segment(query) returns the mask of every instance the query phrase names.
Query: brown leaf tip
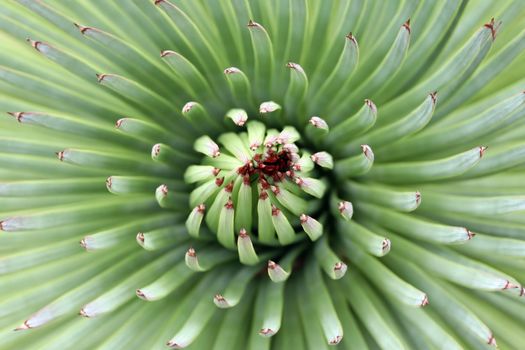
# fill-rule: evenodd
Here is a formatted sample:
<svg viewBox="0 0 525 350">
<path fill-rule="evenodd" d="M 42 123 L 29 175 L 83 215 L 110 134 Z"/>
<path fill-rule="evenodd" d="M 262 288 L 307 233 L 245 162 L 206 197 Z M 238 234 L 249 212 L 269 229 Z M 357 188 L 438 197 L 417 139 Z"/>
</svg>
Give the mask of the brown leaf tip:
<svg viewBox="0 0 525 350">
<path fill-rule="evenodd" d="M 346 38 L 347 39 L 353 42 L 355 43 L 353 44 L 357 44 L 357 41 L 355 37 L 352 33 L 353 32 L 348 32 L 350 33 L 345 36 Z"/>
<path fill-rule="evenodd" d="M 502 288 L 503 290 L 512 289 L 520 288 L 521 287 L 512 283 L 508 280 L 507 279 L 505 286 Z"/>
<path fill-rule="evenodd" d="M 159 188 L 159 189 L 163 196 L 167 196 L 168 194 L 168 186 L 166 184 L 162 184 Z"/>
<path fill-rule="evenodd" d="M 157 158 L 160 153 L 161 149 L 161 145 L 159 144 L 155 144 L 152 148 L 152 156 Z"/>
<path fill-rule="evenodd" d="M 216 294 L 214 297 L 215 299 L 219 301 L 223 301 L 225 300 L 223 296 L 220 294 Z"/>
<path fill-rule="evenodd" d="M 180 349 L 184 348 L 184 346 L 180 344 L 176 343 L 172 341 L 168 341 L 166 344 L 168 347 L 176 349 Z M 165 0 L 155 0 L 161 2 Z"/>
<path fill-rule="evenodd" d="M 345 264 L 341 262 L 338 262 L 334 264 L 334 271 L 338 271 L 343 269 L 346 265 Z"/>
<path fill-rule="evenodd" d="M 108 74 L 97 74 L 99 73 L 96 74 L 97 80 L 100 83 L 104 80 L 107 75 Z"/>
<path fill-rule="evenodd" d="M 222 178 L 216 178 L 215 181 L 216 186 L 218 187 L 222 186 L 222 185 L 224 182 L 224 177 L 220 177 Z"/>
<path fill-rule="evenodd" d="M 80 308 L 79 314 L 80 316 L 88 318 L 90 317 L 86 312 L 83 307 L 81 310 Z"/>
<path fill-rule="evenodd" d="M 342 340 L 342 336 L 338 335 L 336 336 L 329 341 L 330 346 L 331 345 L 335 345 L 340 344 L 338 343 Z"/>
<path fill-rule="evenodd" d="M 224 74 L 233 74 L 240 73 L 241 71 L 241 70 L 235 67 L 231 67 L 224 69 Z"/>
<path fill-rule="evenodd" d="M 32 328 L 29 324 L 27 320 L 23 322 L 23 324 L 15 328 L 14 331 L 17 331 L 30 329 Z"/>
<path fill-rule="evenodd" d="M 495 338 L 493 334 L 491 334 L 487 342 L 488 345 L 496 346 L 497 348 L 497 344 Z"/>
<path fill-rule="evenodd" d="M 366 145 L 360 145 L 361 148 L 364 155 L 369 159 L 371 159 L 372 155 L 372 150 L 370 146 Z"/>
<path fill-rule="evenodd" d="M 239 232 L 239 237 L 242 238 L 247 238 L 248 236 L 247 232 L 245 228 L 241 228 Z"/>
<path fill-rule="evenodd" d="M 268 269 L 274 270 L 277 266 L 277 265 L 274 261 L 270 260 L 268 260 L 268 266 L 267 264 Z"/>
<path fill-rule="evenodd" d="M 43 43 L 41 41 L 37 41 L 30 39 L 32 38 L 27 38 L 26 41 L 31 44 L 31 46 L 37 50 L 38 51 L 40 51 L 38 47 Z"/>
<path fill-rule="evenodd" d="M 196 257 L 196 253 L 195 249 L 190 247 L 187 252 L 186 254 L 191 257 Z"/>
<path fill-rule="evenodd" d="M 120 118 L 122 119 L 118 119 L 115 124 L 116 129 L 117 128 L 120 128 L 122 124 L 126 118 Z"/>
<path fill-rule="evenodd" d="M 429 304 L 429 300 L 427 295 L 425 293 L 425 295 L 420 305 L 422 307 L 423 307 Z"/>
<path fill-rule="evenodd" d="M 90 29 L 92 29 L 92 28 L 80 25 L 76 23 L 73 24 L 78 28 L 81 33 L 81 34 L 85 34 L 86 31 Z"/>
<path fill-rule="evenodd" d="M 476 234 L 467 229 L 465 229 L 467 233 L 467 239 L 470 240 L 475 236 L 476 236 Z"/>
<path fill-rule="evenodd" d="M 154 5 L 158 5 L 164 2 L 166 0 L 155 0 L 154 3 Z"/>
<path fill-rule="evenodd" d="M 480 146 L 479 149 L 479 153 L 480 159 L 484 154 L 484 153 L 488 147 L 484 146 Z"/>
<path fill-rule="evenodd" d="M 197 208 L 197 212 L 202 213 L 200 214 L 204 214 L 206 209 L 206 208 L 205 204 L 200 204 L 195 208 Z"/>
<path fill-rule="evenodd" d="M 377 113 L 377 108 L 375 104 L 369 99 L 365 99 L 364 101 L 367 106 L 371 109 L 373 113 Z"/>
<path fill-rule="evenodd" d="M 265 191 L 261 191 L 261 193 L 259 195 L 259 199 L 262 200 L 266 200 L 269 196 L 267 192 Z"/>
<path fill-rule="evenodd" d="M 140 232 L 139 232 L 136 237 L 137 242 L 142 245 L 145 241 L 145 237 L 144 233 Z"/>
<path fill-rule="evenodd" d="M 195 105 L 196 107 L 196 102 L 188 102 L 183 106 L 182 111 L 183 113 L 187 113 L 191 111 L 192 110 Z"/>
<path fill-rule="evenodd" d="M 418 191 L 415 192 L 415 197 L 416 205 L 418 205 L 418 207 L 421 203 L 421 193 Z"/>
<path fill-rule="evenodd" d="M 436 104 L 437 100 L 437 91 L 435 91 L 429 94 L 432 100 L 433 104 Z"/>
<path fill-rule="evenodd" d="M 167 56 L 176 54 L 177 53 L 171 50 L 163 50 L 162 52 L 161 50 L 160 57 L 165 57 Z"/>
<path fill-rule="evenodd" d="M 410 22 L 410 18 L 408 18 L 406 22 L 402 25 L 408 32 L 409 34 L 411 33 Z"/>
<path fill-rule="evenodd" d="M 8 112 L 6 113 L 14 117 L 17 121 L 21 123 L 22 121 L 22 117 L 23 119 L 24 112 Z"/>
<path fill-rule="evenodd" d="M 112 183 L 112 176 L 111 176 L 107 178 L 106 181 L 106 187 L 109 189 L 111 189 Z"/>
<path fill-rule="evenodd" d="M 55 153 L 57 157 L 60 161 L 63 161 L 64 157 L 65 150 L 57 152 L 55 152 Z"/>
<path fill-rule="evenodd" d="M 234 209 L 234 205 L 232 200 L 231 197 L 230 197 L 224 206 L 225 208 L 229 210 L 233 210 Z"/>
<path fill-rule="evenodd" d="M 224 190 L 229 193 L 232 193 L 233 191 L 234 186 L 234 182 L 233 181 L 231 182 L 225 186 Z"/>
<path fill-rule="evenodd" d="M 382 252 L 385 253 L 389 251 L 391 247 L 391 241 L 388 239 L 384 239 L 382 243 Z"/>
<path fill-rule="evenodd" d="M 303 73 L 304 73 L 304 71 L 302 67 L 298 64 L 293 62 L 288 62 L 286 65 L 286 67 L 297 71 Z"/>
<path fill-rule="evenodd" d="M 265 336 L 271 336 L 275 334 L 275 333 L 272 329 L 268 328 L 262 328 L 259 332 L 260 335 Z"/>
<path fill-rule="evenodd" d="M 136 290 L 136 295 L 140 298 L 144 300 L 148 300 L 147 296 L 139 289 Z"/>
<path fill-rule="evenodd" d="M 493 16 L 489 22 L 489 23 L 484 24 L 484 27 L 489 28 L 491 32 L 492 40 L 495 40 L 497 32 L 497 28 L 501 22 L 497 24 L 496 26 L 494 17 Z"/>
<path fill-rule="evenodd" d="M 301 224 L 303 224 L 307 222 L 309 220 L 309 216 L 307 216 L 307 215 L 303 213 L 303 214 L 300 215 L 300 220 Z"/>
<path fill-rule="evenodd" d="M 259 29 L 263 27 L 258 23 L 250 19 L 247 25 L 248 28 L 259 28 Z"/>
</svg>

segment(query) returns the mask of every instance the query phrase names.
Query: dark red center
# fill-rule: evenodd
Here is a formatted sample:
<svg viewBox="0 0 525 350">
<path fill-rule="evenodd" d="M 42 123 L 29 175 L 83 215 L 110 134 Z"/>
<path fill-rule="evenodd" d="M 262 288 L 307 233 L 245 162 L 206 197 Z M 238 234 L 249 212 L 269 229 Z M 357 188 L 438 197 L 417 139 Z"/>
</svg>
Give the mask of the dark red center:
<svg viewBox="0 0 525 350">
<path fill-rule="evenodd" d="M 267 180 L 266 178 L 270 178 L 276 181 L 281 181 L 286 176 L 293 177 L 293 163 L 291 155 L 289 151 L 285 149 L 278 151 L 268 150 L 266 154 L 256 154 L 253 159 L 253 161 L 246 164 L 238 169 L 238 174 L 245 176 L 250 176 L 255 174 L 259 174 L 259 180 L 263 182 Z"/>
</svg>

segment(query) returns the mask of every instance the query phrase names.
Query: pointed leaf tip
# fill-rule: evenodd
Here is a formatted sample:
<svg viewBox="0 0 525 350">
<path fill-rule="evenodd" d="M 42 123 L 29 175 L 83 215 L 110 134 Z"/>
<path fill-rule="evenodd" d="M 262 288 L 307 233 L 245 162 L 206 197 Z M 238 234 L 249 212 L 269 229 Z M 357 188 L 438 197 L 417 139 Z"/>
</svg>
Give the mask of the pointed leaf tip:
<svg viewBox="0 0 525 350">
<path fill-rule="evenodd" d="M 437 91 L 435 91 L 429 94 L 429 95 L 432 99 L 433 104 L 435 105 L 437 101 Z"/>
<path fill-rule="evenodd" d="M 149 300 L 147 296 L 139 289 L 136 290 L 136 295 L 141 299 L 148 301 Z"/>
<path fill-rule="evenodd" d="M 366 105 L 370 108 L 370 109 L 375 115 L 377 112 L 377 106 L 369 99 L 365 99 L 364 101 Z"/>
<path fill-rule="evenodd" d="M 172 55 L 176 55 L 177 53 L 175 51 L 169 50 L 163 50 L 162 52 L 161 50 L 160 56 L 161 58 Z"/>
<path fill-rule="evenodd" d="M 287 68 L 293 69 L 301 73 L 304 73 L 304 70 L 299 64 L 291 62 L 288 62 L 286 65 Z"/>
<path fill-rule="evenodd" d="M 493 16 L 490 21 L 483 26 L 489 29 L 490 29 L 493 42 L 495 40 L 497 33 L 497 31 L 501 23 L 500 21 L 497 25 L 495 22 L 495 20 Z"/>
<path fill-rule="evenodd" d="M 484 153 L 488 147 L 486 146 L 480 146 L 479 149 L 480 158 L 482 158 L 484 154 Z"/>
<path fill-rule="evenodd" d="M 352 40 L 351 41 L 355 43 L 353 44 L 357 44 L 357 41 L 355 37 L 352 32 L 350 32 L 345 36 L 348 40 Z"/>
<path fill-rule="evenodd" d="M 263 29 L 265 28 L 260 24 L 250 19 L 247 25 L 248 28 L 252 28 Z"/>
<path fill-rule="evenodd" d="M 373 160 L 374 160 L 374 154 L 370 146 L 368 145 L 360 145 L 361 148 L 363 153 L 368 159 Z"/>
<path fill-rule="evenodd" d="M 410 20 L 410 18 L 408 18 L 406 22 L 402 25 L 407 30 L 409 34 L 411 33 Z"/>
<path fill-rule="evenodd" d="M 497 348 L 498 347 L 496 341 L 496 340 L 493 334 L 492 333 L 489 337 L 489 338 L 487 342 L 488 345 L 491 345 Z"/>
<path fill-rule="evenodd" d="M 17 119 L 18 122 L 21 123 L 23 118 L 24 112 L 5 112 L 8 114 Z"/>
<path fill-rule="evenodd" d="M 100 83 L 102 83 L 104 80 L 108 75 L 109 74 L 102 74 L 96 73 L 98 74 L 95 74 L 97 78 L 97 81 Z"/>
<path fill-rule="evenodd" d="M 86 31 L 92 29 L 92 28 L 80 25 L 81 24 L 74 23 L 74 26 L 78 28 L 81 33 L 81 34 L 85 34 Z"/>
</svg>

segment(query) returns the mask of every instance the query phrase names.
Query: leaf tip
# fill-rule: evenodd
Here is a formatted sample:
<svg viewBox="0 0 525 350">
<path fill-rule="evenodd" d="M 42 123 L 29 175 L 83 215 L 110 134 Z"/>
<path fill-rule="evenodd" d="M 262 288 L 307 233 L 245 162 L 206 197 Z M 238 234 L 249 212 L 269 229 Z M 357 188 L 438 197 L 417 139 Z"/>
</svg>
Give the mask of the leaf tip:
<svg viewBox="0 0 525 350">
<path fill-rule="evenodd" d="M 409 17 L 405 23 L 403 23 L 402 27 L 406 29 L 410 35 L 411 31 L 410 22 L 410 19 Z"/>
<path fill-rule="evenodd" d="M 429 304 L 429 300 L 427 295 L 425 294 L 423 299 L 420 304 L 420 307 L 423 307 Z"/>
<path fill-rule="evenodd" d="M 336 336 L 329 340 L 329 344 L 331 345 L 335 345 L 339 344 L 343 337 L 340 335 L 336 335 Z"/>
</svg>

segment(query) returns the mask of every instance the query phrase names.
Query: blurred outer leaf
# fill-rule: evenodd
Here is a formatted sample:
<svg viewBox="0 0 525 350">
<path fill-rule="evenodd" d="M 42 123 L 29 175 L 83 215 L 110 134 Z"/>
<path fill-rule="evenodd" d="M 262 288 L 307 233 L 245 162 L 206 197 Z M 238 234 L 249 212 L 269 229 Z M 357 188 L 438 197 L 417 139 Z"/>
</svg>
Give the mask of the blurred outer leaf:
<svg viewBox="0 0 525 350">
<path fill-rule="evenodd" d="M 468 288 L 490 291 L 495 291 L 509 288 L 510 284 L 509 278 L 501 273 L 496 274 L 493 270 L 487 271 L 487 266 L 480 263 L 473 263 L 466 265 L 452 257 L 444 257 L 430 252 L 426 249 L 417 246 L 397 236 L 392 241 L 398 251 L 405 255 L 413 259 L 426 257 L 424 261 L 419 260 L 420 266 L 427 271 L 431 271 L 435 274 L 445 279 L 464 286 Z"/>
<path fill-rule="evenodd" d="M 393 299 L 408 306 L 419 307 L 423 307 L 428 303 L 428 299 L 427 295 L 410 284 L 404 281 L 375 258 L 361 251 L 359 247 L 354 246 L 351 242 L 344 245 L 349 252 L 351 257 L 351 261 L 360 268 L 362 273 L 375 284 L 378 289 L 382 289 Z"/>
<path fill-rule="evenodd" d="M 451 82 L 457 82 L 464 72 L 468 69 L 470 64 L 474 61 L 484 44 L 492 40 L 492 29 L 488 27 L 483 26 L 458 50 L 448 58 L 446 62 L 430 76 L 413 87 L 394 102 L 384 108 L 385 115 L 389 115 L 388 120 L 392 120 L 392 118 L 398 116 L 400 112 L 406 107 L 407 103 L 411 103 L 424 92 L 437 90 L 443 92 L 443 87 L 449 85 L 451 89 L 457 84 L 451 84 Z"/>
<path fill-rule="evenodd" d="M 381 62 L 373 72 L 366 79 L 363 84 L 361 84 L 359 89 L 351 93 L 351 98 L 366 96 L 386 82 L 401 67 L 406 55 L 410 41 L 410 36 L 411 32 L 410 25 L 410 20 L 402 25 L 392 45 Z"/>
<path fill-rule="evenodd" d="M 394 231 L 411 238 L 417 238 L 424 241 L 445 244 L 451 244 L 464 243 L 472 238 L 472 234 L 466 227 L 449 226 L 425 220 L 405 214 L 399 213 L 371 204 L 361 204 L 360 208 L 367 217 Z"/>
<path fill-rule="evenodd" d="M 412 263 L 405 261 L 396 254 L 393 254 L 387 258 L 390 264 L 390 260 L 395 271 L 400 273 L 407 278 L 413 283 L 425 289 L 429 294 L 432 304 L 436 306 L 434 309 L 438 314 L 452 323 L 454 327 L 459 327 L 463 330 L 471 333 L 476 336 L 479 341 L 485 343 L 489 343 L 493 335 L 489 328 L 479 319 L 474 312 L 461 303 L 449 293 L 438 283 L 434 281 L 420 269 Z"/>
<path fill-rule="evenodd" d="M 0 302 L 0 337 L 5 348 L 156 348 L 176 333 L 169 346 L 193 345 L 195 349 L 326 349 L 345 332 L 340 348 L 489 348 L 496 343 L 485 323 L 493 329 L 502 348 L 519 348 L 522 338 L 519 325 L 523 319 L 523 243 L 525 219 L 520 214 L 523 177 L 523 94 L 507 97 L 523 89 L 523 29 L 520 22 L 525 6 L 520 1 L 478 2 L 386 2 L 362 0 L 331 2 L 299 1 L 175 1 L 161 0 L 116 2 L 97 0 L 79 2 L 18 0 L 1 2 L 0 9 L 0 105 L 25 126 L 10 117 L 0 120 L 0 192 L 1 199 L 0 282 L 7 297 Z M 263 183 L 252 170 L 254 154 L 268 152 L 265 142 L 291 153 L 277 161 L 286 181 Z M 85 322 L 73 313 L 98 295 L 98 312 L 113 311 L 111 316 Z M 398 301 L 414 305 L 422 294 L 410 284 L 427 292 L 439 310 L 406 309 Z M 219 312 L 211 304 L 211 295 L 223 291 L 222 301 L 241 302 L 231 311 Z M 358 263 L 339 281 L 323 279 L 320 267 L 340 278 L 348 260 Z M 481 234 L 459 248 L 440 245 L 475 237 L 464 226 Z M 57 320 L 47 327 L 15 333 L 11 327 L 25 328 Z M 423 97 L 438 88 L 441 100 L 433 118 L 434 96 Z M 490 147 L 490 153 L 474 168 L 485 148 L 466 149 L 482 144 Z M 359 37 L 361 61 L 357 68 L 358 48 L 348 31 Z M 412 18 L 409 49 L 408 26 L 398 27 L 408 16 Z M 416 209 L 421 198 L 420 189 L 425 199 L 417 215 L 402 213 Z M 377 260 L 391 249 L 387 237 L 393 237 L 394 254 Z M 485 22 L 493 13 L 505 23 L 499 32 L 499 21 Z M 77 241 L 88 250 L 107 250 L 101 254 L 81 252 Z M 192 144 L 200 137 L 196 150 L 207 155 L 201 162 Z M 112 85 L 106 90 L 95 82 L 95 67 L 102 84 Z M 448 284 L 447 280 L 472 289 L 468 292 Z M 217 230 L 222 239 L 231 249 L 217 245 Z M 258 275 L 266 261 L 269 278 Z M 113 196 L 102 188 L 107 177 L 109 190 L 122 196 Z M 301 65 L 291 65 L 291 78 L 284 65 L 291 61 Z M 120 135 L 109 128 L 116 119 Z M 74 26 L 75 21 L 96 27 Z M 23 41 L 29 39 L 38 54 Z"/>
<path fill-rule="evenodd" d="M 495 215 L 525 210 L 525 196 L 508 196 L 486 197 L 476 197 L 456 196 L 448 194 L 442 194 L 430 192 L 425 192 L 425 201 L 421 208 L 424 211 L 440 211 L 440 210 L 477 215 Z"/>
<path fill-rule="evenodd" d="M 391 183 L 424 182 L 433 181 L 449 178 L 460 175 L 476 165 L 480 160 L 486 147 L 480 146 L 453 156 L 436 160 L 413 162 L 396 163 L 374 166 L 366 176 L 368 178 Z"/>
<path fill-rule="evenodd" d="M 405 158 L 410 155 L 416 155 L 426 152 L 438 151 L 443 148 L 450 148 L 451 145 L 463 146 L 474 141 L 480 137 L 489 133 L 497 131 L 502 125 L 512 114 L 511 113 L 519 109 L 523 109 L 525 105 L 525 93 L 519 93 L 501 102 L 489 109 L 466 120 L 462 120 L 449 126 L 431 128 L 412 138 L 402 140 L 389 147 L 388 151 L 384 158 L 387 159 L 398 159 L 401 152 Z"/>
<path fill-rule="evenodd" d="M 336 312 L 320 271 L 314 262 L 310 260 L 304 272 L 304 281 L 306 282 L 308 299 L 312 305 L 314 314 L 316 315 L 316 318 L 320 324 L 327 343 L 331 345 L 339 344 L 343 337 L 343 331 L 342 326 Z"/>
<path fill-rule="evenodd" d="M 181 249 L 174 250 L 147 264 L 146 266 L 130 275 L 125 279 L 112 287 L 94 300 L 83 306 L 80 312 L 82 316 L 89 317 L 93 317 L 105 313 L 111 312 L 121 306 L 129 300 L 134 297 L 132 289 L 138 283 L 143 283 L 143 281 L 151 278 L 151 274 L 160 269 L 167 264 L 171 264 L 176 261 L 184 250 L 182 246 Z"/>
<path fill-rule="evenodd" d="M 406 346 L 399 336 L 396 331 L 391 328 L 392 324 L 388 322 L 378 309 L 378 303 L 374 303 L 378 296 L 374 295 L 370 298 L 372 292 L 369 286 L 364 282 L 363 278 L 355 274 L 341 280 L 347 293 L 346 298 L 361 321 L 381 348 L 385 350 L 390 349 L 406 349 Z"/>
<path fill-rule="evenodd" d="M 317 86 L 312 86 L 314 92 L 315 90 L 314 98 L 311 105 L 316 105 L 320 99 L 330 96 L 336 93 L 338 87 L 339 87 L 349 80 L 352 73 L 358 64 L 359 56 L 359 49 L 356 38 L 350 33 L 345 38 L 344 45 L 336 65 L 332 67 L 330 74 L 322 79 L 318 89 Z"/>
<path fill-rule="evenodd" d="M 384 187 L 378 184 L 368 185 L 364 185 L 357 182 L 351 182 L 349 181 L 343 188 L 345 192 L 349 195 L 364 201 L 376 204 L 393 209 L 397 211 L 410 212 L 418 208 L 421 202 L 421 195 L 419 191 L 411 192 L 401 192 L 388 187 Z"/>
</svg>

